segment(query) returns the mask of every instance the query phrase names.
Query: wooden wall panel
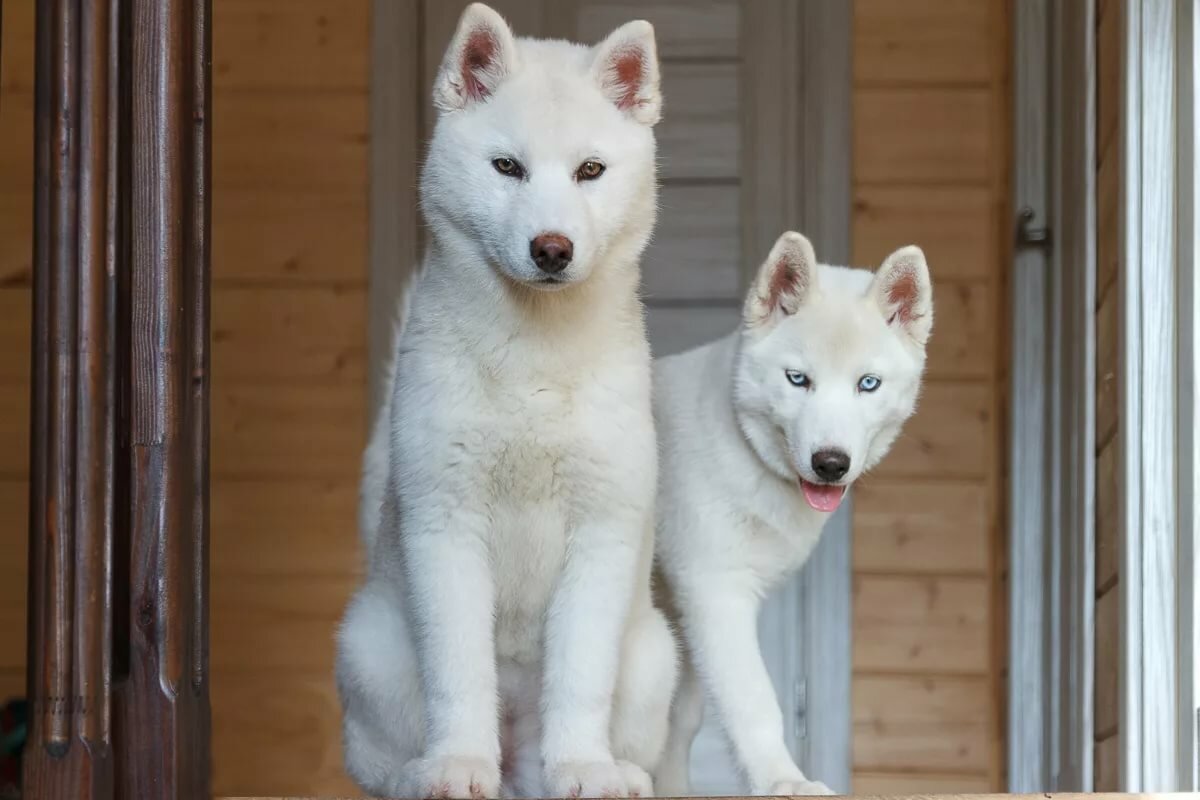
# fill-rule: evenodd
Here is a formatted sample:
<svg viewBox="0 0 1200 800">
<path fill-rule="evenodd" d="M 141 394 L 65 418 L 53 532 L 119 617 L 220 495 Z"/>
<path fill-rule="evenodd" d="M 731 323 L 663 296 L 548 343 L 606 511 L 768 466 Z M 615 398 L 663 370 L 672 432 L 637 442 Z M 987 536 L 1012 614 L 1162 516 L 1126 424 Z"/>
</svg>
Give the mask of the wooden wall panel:
<svg viewBox="0 0 1200 800">
<path fill-rule="evenodd" d="M 1107 0 L 1099 10 L 1096 35 L 1097 83 L 1096 123 L 1097 151 L 1097 247 L 1096 448 L 1096 564 L 1094 732 L 1094 788 L 1099 792 L 1119 789 L 1119 760 L 1120 608 L 1119 591 L 1120 487 L 1119 350 L 1120 305 L 1124 300 L 1119 278 L 1122 269 L 1119 236 L 1119 216 L 1121 159 L 1120 130 L 1121 125 L 1120 40 L 1124 0 Z"/>
<path fill-rule="evenodd" d="M 918 792 L 1000 790 L 1004 788 L 1003 705 L 1004 701 L 1003 556 L 1005 373 L 1009 247 L 1009 11 L 1007 0 L 912 0 L 855 0 L 853 261 L 873 266 L 902 244 L 917 244 L 925 251 L 934 280 L 935 315 L 924 390 L 916 411 L 887 458 L 856 488 L 854 508 L 855 792 Z"/>
</svg>

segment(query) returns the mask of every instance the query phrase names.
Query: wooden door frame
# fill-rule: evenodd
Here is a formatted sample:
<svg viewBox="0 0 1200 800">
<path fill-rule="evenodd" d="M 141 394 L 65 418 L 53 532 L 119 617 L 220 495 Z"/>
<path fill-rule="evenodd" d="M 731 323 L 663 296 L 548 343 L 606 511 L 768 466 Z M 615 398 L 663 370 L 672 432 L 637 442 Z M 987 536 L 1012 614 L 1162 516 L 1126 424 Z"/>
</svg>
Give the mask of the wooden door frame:
<svg viewBox="0 0 1200 800">
<path fill-rule="evenodd" d="M 36 14 L 35 169 L 29 574 L 28 579 L 30 726 L 24 753 L 23 794 L 32 797 L 210 797 L 210 713 L 208 689 L 208 547 L 211 98 L 211 0 L 40 0 Z"/>
<path fill-rule="evenodd" d="M 1014 224 L 1009 461 L 1009 566 L 1008 791 L 1091 790 L 1094 648 L 1095 286 L 1095 0 L 1031 0 L 1014 4 Z M 1032 219 L 1020 219 L 1023 208 L 1033 211 Z"/>
</svg>

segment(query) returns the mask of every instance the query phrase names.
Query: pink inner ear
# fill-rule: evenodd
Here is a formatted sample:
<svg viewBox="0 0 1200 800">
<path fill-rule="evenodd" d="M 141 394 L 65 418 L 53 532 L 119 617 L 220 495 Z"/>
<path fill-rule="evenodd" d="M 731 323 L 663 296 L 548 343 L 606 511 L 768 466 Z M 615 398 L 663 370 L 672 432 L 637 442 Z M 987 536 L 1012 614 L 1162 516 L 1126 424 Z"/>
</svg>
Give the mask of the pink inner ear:
<svg viewBox="0 0 1200 800">
<path fill-rule="evenodd" d="M 889 320 L 889 324 L 896 322 L 908 324 L 916 319 L 915 310 L 919 290 L 916 278 L 912 271 L 907 269 L 901 269 L 888 287 L 887 296 L 888 305 L 896 307 Z"/>
<path fill-rule="evenodd" d="M 768 285 L 768 299 L 770 307 L 775 308 L 779 307 L 784 294 L 798 294 L 803 290 L 801 274 L 797 268 L 785 261 L 780 261 L 776 266 Z"/>
<path fill-rule="evenodd" d="M 479 73 L 485 72 L 493 63 L 498 51 L 498 43 L 494 34 L 486 28 L 480 28 L 471 32 L 464 46 L 461 59 L 461 69 L 463 84 L 468 97 L 473 100 L 481 100 L 488 96 L 488 87 L 479 79 Z"/>
<path fill-rule="evenodd" d="M 617 108 L 623 111 L 631 109 L 638 104 L 638 94 L 643 80 L 644 70 L 644 54 L 639 48 L 626 48 L 614 53 L 612 60 L 612 73 L 621 92 L 615 101 Z"/>
</svg>

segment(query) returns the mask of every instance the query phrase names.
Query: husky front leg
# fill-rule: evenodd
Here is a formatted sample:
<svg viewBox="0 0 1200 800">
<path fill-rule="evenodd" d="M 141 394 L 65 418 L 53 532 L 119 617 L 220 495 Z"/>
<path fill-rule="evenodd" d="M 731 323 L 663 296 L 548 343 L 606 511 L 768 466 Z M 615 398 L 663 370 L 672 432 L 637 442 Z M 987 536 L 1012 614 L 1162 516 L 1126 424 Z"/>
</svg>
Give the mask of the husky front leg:
<svg viewBox="0 0 1200 800">
<path fill-rule="evenodd" d="M 402 521 L 409 608 L 425 702 L 427 731 L 425 753 L 408 766 L 407 797 L 479 798 L 500 796 L 497 674 L 493 630 L 493 581 L 488 560 L 483 517 L 462 508 L 460 499 L 421 519 Z"/>
<path fill-rule="evenodd" d="M 757 634 L 757 617 L 761 600 L 752 587 L 727 580 L 702 580 L 679 596 L 688 643 L 696 668 L 707 687 L 733 745 L 739 764 L 749 778 L 752 794 L 789 795 L 831 794 L 824 785 L 807 779 L 791 757 L 783 738 L 783 718 L 771 680 L 761 655 Z"/>
<path fill-rule="evenodd" d="M 622 641 L 632 601 L 635 582 L 639 577 L 640 544 L 646 524 L 642 514 L 627 509 L 604 518 L 588 520 L 573 532 L 567 558 L 547 619 L 544 661 L 542 753 L 546 796 L 577 797 L 649 796 L 652 792 L 650 777 L 638 766 L 614 759 L 609 735 Z"/>
</svg>

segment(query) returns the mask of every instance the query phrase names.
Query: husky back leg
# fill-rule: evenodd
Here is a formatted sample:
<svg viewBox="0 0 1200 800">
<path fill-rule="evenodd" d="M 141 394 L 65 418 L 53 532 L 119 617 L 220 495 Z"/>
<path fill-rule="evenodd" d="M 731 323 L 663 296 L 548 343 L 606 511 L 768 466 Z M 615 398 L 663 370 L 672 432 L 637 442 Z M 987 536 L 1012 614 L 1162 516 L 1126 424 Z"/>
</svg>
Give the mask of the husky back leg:
<svg viewBox="0 0 1200 800">
<path fill-rule="evenodd" d="M 670 725 L 665 748 L 654 777 L 656 795 L 667 797 L 687 797 L 691 791 L 689 771 L 691 747 L 703 723 L 705 697 L 702 687 L 688 659 L 685 655 L 681 665 L 678 685 L 670 710 Z"/>
</svg>

